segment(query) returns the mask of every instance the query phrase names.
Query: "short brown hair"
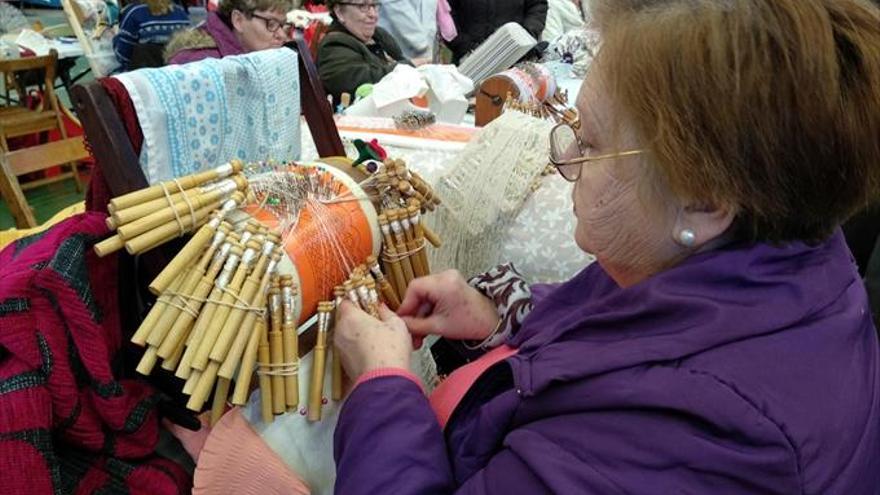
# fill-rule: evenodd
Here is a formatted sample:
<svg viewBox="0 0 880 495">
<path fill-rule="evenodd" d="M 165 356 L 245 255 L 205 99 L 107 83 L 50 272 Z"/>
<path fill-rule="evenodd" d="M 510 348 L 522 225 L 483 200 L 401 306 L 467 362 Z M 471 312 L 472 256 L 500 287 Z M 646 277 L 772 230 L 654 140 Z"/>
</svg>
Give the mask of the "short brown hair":
<svg viewBox="0 0 880 495">
<path fill-rule="evenodd" d="M 238 10 L 243 13 L 248 15 L 252 14 L 256 11 L 278 11 L 286 13 L 294 8 L 294 0 L 222 0 L 218 8 L 218 12 L 223 18 L 230 19 L 233 10 Z"/>
<path fill-rule="evenodd" d="M 615 110 L 633 124 L 658 172 L 678 197 L 739 208 L 737 225 L 750 239 L 772 241 L 804 240 L 812 243 L 826 238 L 850 215 L 874 201 L 880 191 L 880 11 L 866 0 L 603 0 L 595 7 L 596 21 L 603 34 L 603 45 L 596 64 L 610 91 Z"/>
</svg>

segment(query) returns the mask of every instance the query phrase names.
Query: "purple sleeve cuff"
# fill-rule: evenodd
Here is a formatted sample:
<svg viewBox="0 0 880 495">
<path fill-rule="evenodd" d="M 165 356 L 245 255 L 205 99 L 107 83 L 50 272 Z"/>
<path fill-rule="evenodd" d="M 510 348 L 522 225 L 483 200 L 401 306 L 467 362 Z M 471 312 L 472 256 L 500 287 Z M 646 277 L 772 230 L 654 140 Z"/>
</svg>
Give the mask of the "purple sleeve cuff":
<svg viewBox="0 0 880 495">
<path fill-rule="evenodd" d="M 392 376 L 398 376 L 409 380 L 416 384 L 421 389 L 423 388 L 420 380 L 413 373 L 403 368 L 389 367 L 387 368 L 378 368 L 362 374 L 357 380 L 352 388 L 352 391 L 363 383 L 376 378 Z"/>
</svg>

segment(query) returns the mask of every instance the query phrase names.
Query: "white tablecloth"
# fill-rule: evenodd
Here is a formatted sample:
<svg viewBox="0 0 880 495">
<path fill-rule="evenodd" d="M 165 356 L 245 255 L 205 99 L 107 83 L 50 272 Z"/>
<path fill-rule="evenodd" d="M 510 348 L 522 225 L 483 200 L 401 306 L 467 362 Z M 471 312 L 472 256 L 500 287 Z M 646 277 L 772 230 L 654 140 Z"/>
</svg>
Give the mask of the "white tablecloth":
<svg viewBox="0 0 880 495">
<path fill-rule="evenodd" d="M 71 58 L 75 58 L 83 56 L 84 52 L 79 42 L 72 39 L 66 39 L 63 41 L 56 39 L 48 39 L 37 36 L 23 36 L 19 33 L 12 33 L 1 36 L 3 41 L 19 45 L 20 47 L 29 49 L 38 55 L 46 55 L 52 48 L 57 51 L 59 59 Z"/>
</svg>

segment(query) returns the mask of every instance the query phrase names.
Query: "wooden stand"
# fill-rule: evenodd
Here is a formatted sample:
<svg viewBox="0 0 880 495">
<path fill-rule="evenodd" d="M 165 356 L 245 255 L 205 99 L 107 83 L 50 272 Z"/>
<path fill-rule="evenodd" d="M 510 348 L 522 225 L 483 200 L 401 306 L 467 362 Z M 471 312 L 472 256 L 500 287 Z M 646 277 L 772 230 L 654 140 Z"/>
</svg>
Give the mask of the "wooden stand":
<svg viewBox="0 0 880 495">
<path fill-rule="evenodd" d="M 515 85 L 506 77 L 496 75 L 488 78 L 481 83 L 476 93 L 475 125 L 479 127 L 485 126 L 493 120 L 501 115 L 504 103 L 509 93 L 513 98 L 519 98 L 519 91 Z"/>
</svg>

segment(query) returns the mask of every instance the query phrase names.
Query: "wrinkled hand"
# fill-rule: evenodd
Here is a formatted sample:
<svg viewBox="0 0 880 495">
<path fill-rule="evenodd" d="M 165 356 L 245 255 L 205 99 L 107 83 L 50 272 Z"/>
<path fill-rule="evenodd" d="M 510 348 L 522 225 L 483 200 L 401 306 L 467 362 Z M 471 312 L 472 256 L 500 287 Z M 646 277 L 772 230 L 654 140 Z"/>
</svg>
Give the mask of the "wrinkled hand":
<svg viewBox="0 0 880 495">
<path fill-rule="evenodd" d="M 397 312 L 415 338 L 416 347 L 421 346 L 421 339 L 427 335 L 436 335 L 455 340 L 484 340 L 496 326 L 499 320 L 494 303 L 468 284 L 457 270 L 448 270 L 440 273 L 419 278 L 412 281 Z"/>
<path fill-rule="evenodd" d="M 380 319 L 374 318 L 348 301 L 343 301 L 337 311 L 334 335 L 334 342 L 341 356 L 341 362 L 348 376 L 354 380 L 364 373 L 380 368 L 395 367 L 409 370 L 410 358 L 412 351 L 412 342 L 404 322 L 385 306 L 381 305 L 379 311 Z"/>
</svg>

